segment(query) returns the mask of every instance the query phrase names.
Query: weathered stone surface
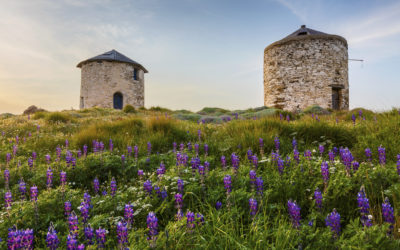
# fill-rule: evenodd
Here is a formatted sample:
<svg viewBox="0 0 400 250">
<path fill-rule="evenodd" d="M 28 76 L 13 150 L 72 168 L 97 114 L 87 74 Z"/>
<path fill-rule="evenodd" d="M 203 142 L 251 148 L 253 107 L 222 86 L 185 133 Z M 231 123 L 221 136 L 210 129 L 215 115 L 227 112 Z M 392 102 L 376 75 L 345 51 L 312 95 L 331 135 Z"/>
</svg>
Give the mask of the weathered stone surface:
<svg viewBox="0 0 400 250">
<path fill-rule="evenodd" d="M 137 108 L 144 106 L 144 71 L 137 67 L 137 80 L 133 79 L 134 65 L 128 63 L 112 61 L 94 61 L 83 64 L 81 68 L 81 91 L 80 108 L 100 107 L 107 108 L 113 108 L 113 97 L 115 93 L 120 92 L 123 97 L 123 106 L 129 104 Z"/>
<path fill-rule="evenodd" d="M 334 90 L 339 94 L 339 109 L 346 111 L 349 107 L 348 59 L 347 43 L 342 37 L 331 35 L 309 35 L 281 40 L 267 47 L 264 52 L 264 105 L 270 107 L 275 107 L 287 110 L 294 111 L 305 108 L 312 105 L 318 105 L 324 108 L 333 108 L 332 103 L 333 103 L 332 96 Z"/>
</svg>

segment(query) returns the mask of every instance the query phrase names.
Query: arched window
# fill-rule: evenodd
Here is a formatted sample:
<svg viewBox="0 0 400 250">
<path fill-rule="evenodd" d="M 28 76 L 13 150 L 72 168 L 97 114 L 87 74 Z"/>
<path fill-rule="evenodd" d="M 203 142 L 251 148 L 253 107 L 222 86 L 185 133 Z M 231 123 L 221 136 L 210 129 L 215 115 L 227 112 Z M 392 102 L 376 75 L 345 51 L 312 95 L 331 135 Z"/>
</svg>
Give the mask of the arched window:
<svg viewBox="0 0 400 250">
<path fill-rule="evenodd" d="M 123 96 L 120 92 L 116 92 L 115 94 L 114 92 L 113 99 L 113 108 L 116 109 L 122 109 L 123 107 Z"/>
</svg>

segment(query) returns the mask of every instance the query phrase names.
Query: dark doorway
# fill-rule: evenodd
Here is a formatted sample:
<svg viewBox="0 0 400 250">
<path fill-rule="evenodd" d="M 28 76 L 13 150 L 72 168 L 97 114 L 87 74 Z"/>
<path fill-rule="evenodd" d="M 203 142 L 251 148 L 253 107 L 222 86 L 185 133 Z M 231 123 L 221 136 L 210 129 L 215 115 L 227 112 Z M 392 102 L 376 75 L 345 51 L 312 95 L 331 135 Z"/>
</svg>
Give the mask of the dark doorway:
<svg viewBox="0 0 400 250">
<path fill-rule="evenodd" d="M 340 108 L 340 89 L 336 88 L 332 88 L 332 109 L 337 110 L 341 109 Z"/>
<path fill-rule="evenodd" d="M 122 109 L 123 107 L 123 96 L 120 92 L 116 92 L 113 97 L 113 105 L 114 109 Z"/>
</svg>

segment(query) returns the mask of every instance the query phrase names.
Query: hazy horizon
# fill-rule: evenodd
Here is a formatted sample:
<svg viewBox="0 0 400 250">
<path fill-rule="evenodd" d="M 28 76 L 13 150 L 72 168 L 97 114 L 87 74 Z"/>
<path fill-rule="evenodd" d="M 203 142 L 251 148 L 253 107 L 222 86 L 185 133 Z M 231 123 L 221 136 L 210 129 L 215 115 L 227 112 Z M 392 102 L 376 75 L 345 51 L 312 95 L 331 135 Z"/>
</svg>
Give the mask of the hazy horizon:
<svg viewBox="0 0 400 250">
<path fill-rule="evenodd" d="M 150 71 L 145 76 L 145 107 L 159 106 L 175 110 L 182 109 L 197 111 L 204 107 L 218 107 L 232 110 L 263 106 L 263 51 L 266 46 L 288 35 L 304 24 L 311 28 L 327 33 L 340 35 L 347 39 L 349 46 L 349 59 L 365 59 L 364 63 L 349 61 L 350 108 L 362 107 L 378 111 L 399 107 L 400 77 L 398 71 L 400 60 L 400 1 L 324 1 L 320 0 L 302 1 L 297 0 L 211 1 L 190 0 L 172 1 L 150 0 L 103 0 L 99 1 L 59 0 L 18 1 L 4 0 L 2 4 L 0 26 L 2 33 L 0 42 L 0 113 L 22 113 L 30 104 L 50 110 L 79 109 L 80 69 L 75 66 L 81 61 L 114 49 L 140 63 Z"/>
</svg>

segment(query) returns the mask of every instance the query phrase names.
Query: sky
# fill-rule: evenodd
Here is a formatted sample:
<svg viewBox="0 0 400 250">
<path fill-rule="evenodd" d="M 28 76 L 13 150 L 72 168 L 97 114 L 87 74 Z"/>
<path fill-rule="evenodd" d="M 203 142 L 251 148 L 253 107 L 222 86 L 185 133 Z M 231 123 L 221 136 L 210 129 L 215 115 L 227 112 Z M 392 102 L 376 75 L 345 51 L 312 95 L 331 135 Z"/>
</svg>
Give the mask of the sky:
<svg viewBox="0 0 400 250">
<path fill-rule="evenodd" d="M 79 109 L 80 69 L 76 67 L 79 62 L 113 49 L 142 64 L 149 72 L 145 77 L 145 107 L 158 106 L 174 109 L 185 109 L 197 111 L 204 107 L 218 107 L 230 109 L 244 109 L 263 105 L 263 52 L 265 47 L 295 31 L 303 24 L 320 31 L 345 37 L 349 46 L 349 59 L 363 59 L 364 63 L 349 61 L 350 108 L 362 107 L 378 111 L 400 107 L 400 1 L 370 0 L 306 0 L 162 0 L 0 0 L 0 113 L 22 113 L 28 106 L 33 105 L 49 110 Z"/>
</svg>

